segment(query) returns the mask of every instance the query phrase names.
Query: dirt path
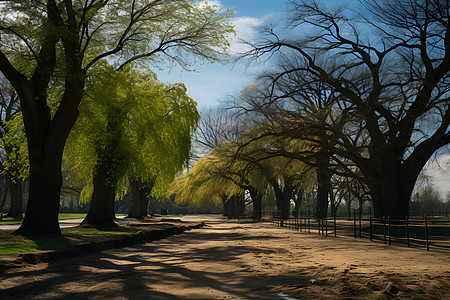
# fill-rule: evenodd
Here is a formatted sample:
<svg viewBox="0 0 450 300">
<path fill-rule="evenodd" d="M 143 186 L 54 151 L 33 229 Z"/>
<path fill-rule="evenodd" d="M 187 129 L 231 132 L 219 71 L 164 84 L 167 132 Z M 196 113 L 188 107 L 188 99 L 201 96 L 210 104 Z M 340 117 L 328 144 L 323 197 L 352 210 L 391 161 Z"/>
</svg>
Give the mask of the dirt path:
<svg viewBox="0 0 450 300">
<path fill-rule="evenodd" d="M 210 221 L 207 227 L 143 245 L 107 251 L 74 259 L 39 265 L 14 271 L 0 276 L 0 299 L 223 299 L 389 299 L 394 297 L 417 299 L 447 299 L 450 294 L 450 258 L 448 252 L 428 252 L 418 249 L 411 249 L 346 238 L 326 238 L 275 227 L 268 224 L 250 224 L 222 223 Z"/>
</svg>

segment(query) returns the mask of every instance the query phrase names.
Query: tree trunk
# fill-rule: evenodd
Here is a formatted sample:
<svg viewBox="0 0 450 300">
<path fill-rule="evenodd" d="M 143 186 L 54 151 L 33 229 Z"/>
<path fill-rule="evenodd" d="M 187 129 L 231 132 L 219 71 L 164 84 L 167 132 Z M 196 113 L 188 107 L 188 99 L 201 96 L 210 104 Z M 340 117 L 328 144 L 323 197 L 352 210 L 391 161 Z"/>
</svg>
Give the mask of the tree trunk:
<svg viewBox="0 0 450 300">
<path fill-rule="evenodd" d="M 297 199 L 295 201 L 294 214 L 295 218 L 297 218 L 299 217 L 299 213 L 302 202 L 304 192 L 303 189 L 299 189 L 297 193 Z"/>
<path fill-rule="evenodd" d="M 351 196 L 349 192 L 348 197 L 346 201 L 347 215 L 348 218 L 352 217 L 351 216 L 351 203 L 350 198 Z"/>
<path fill-rule="evenodd" d="M 367 185 L 369 188 L 372 199 L 372 203 L 374 208 L 374 214 L 375 218 L 389 217 L 395 219 L 405 219 L 408 214 L 410 200 L 416 179 L 419 173 L 415 174 L 412 170 L 409 170 L 400 164 L 386 159 L 378 169 L 379 171 L 379 176 L 374 176 L 372 172 L 368 174 L 364 174 L 367 179 Z"/>
<path fill-rule="evenodd" d="M 236 195 L 231 197 L 226 201 L 227 205 L 227 213 L 228 219 L 231 219 L 243 215 L 245 210 L 245 205 L 244 201 L 243 196 Z"/>
<path fill-rule="evenodd" d="M 257 220 L 260 220 L 262 217 L 262 195 L 253 187 L 248 187 L 249 192 L 253 202 L 253 218 Z"/>
<path fill-rule="evenodd" d="M 10 209 L 7 215 L 9 217 L 18 218 L 22 219 L 22 215 L 23 211 L 22 206 L 23 206 L 22 195 L 22 180 L 20 179 L 16 181 L 18 182 L 13 182 L 8 176 L 7 181 L 7 183 L 9 187 L 10 195 L 10 202 L 11 204 Z"/>
<path fill-rule="evenodd" d="M 235 197 L 233 196 L 229 198 L 228 197 L 226 204 L 227 202 L 227 215 L 228 219 L 231 219 L 235 217 L 235 208 L 236 204 Z"/>
<path fill-rule="evenodd" d="M 87 215 L 81 224 L 96 225 L 100 225 L 111 226 L 116 225 L 114 221 L 115 217 L 115 187 L 109 184 L 108 183 L 108 169 L 105 164 L 101 164 L 97 167 L 97 171 L 93 181 L 94 189 L 90 206 L 89 210 Z"/>
<path fill-rule="evenodd" d="M 130 181 L 132 196 L 132 207 L 127 217 L 136 218 L 142 218 L 147 216 L 147 212 L 149 199 L 148 196 L 151 191 L 147 188 L 143 187 L 141 182 L 137 180 Z"/>
<path fill-rule="evenodd" d="M 227 198 L 222 197 L 223 207 L 223 216 L 224 216 L 228 217 L 229 215 L 229 203 Z"/>
<path fill-rule="evenodd" d="M 8 193 L 7 179 L 5 175 L 0 175 L 0 179 L 1 183 L 0 190 L 0 211 L 2 211 L 6 203 L 6 201 Z"/>
<path fill-rule="evenodd" d="M 331 184 L 331 178 L 329 170 L 329 158 L 320 156 L 318 159 L 317 180 L 318 185 L 317 194 L 317 201 L 315 213 L 315 218 L 326 218 L 328 209 L 328 197 Z"/>
<path fill-rule="evenodd" d="M 60 144 L 53 147 L 51 142 L 43 143 L 40 147 L 34 148 L 29 139 L 30 171 L 30 177 L 29 195 L 25 217 L 22 224 L 16 232 L 20 234 L 61 234 L 61 232 L 58 221 L 59 206 L 60 200 L 60 191 L 62 183 L 61 164 L 64 144 Z M 47 147 L 42 146 L 47 145 Z"/>
<path fill-rule="evenodd" d="M 290 218 L 290 202 L 292 195 L 293 190 L 294 190 L 292 186 L 287 185 L 284 187 L 283 194 L 282 213 L 282 217 L 285 218 Z"/>
<path fill-rule="evenodd" d="M 149 196 L 148 199 L 148 210 L 150 210 L 151 214 L 157 213 L 156 212 L 156 200 L 153 196 Z"/>
<path fill-rule="evenodd" d="M 254 211 L 253 214 L 253 218 L 256 220 L 260 220 L 262 217 L 262 195 L 260 194 L 259 193 L 253 203 L 253 207 Z"/>
<path fill-rule="evenodd" d="M 275 195 L 276 196 L 277 208 L 280 212 L 280 217 L 285 218 L 289 218 L 290 216 L 290 202 L 293 190 L 292 186 L 287 185 L 283 188 L 275 181 L 271 183 L 274 189 Z"/>
</svg>

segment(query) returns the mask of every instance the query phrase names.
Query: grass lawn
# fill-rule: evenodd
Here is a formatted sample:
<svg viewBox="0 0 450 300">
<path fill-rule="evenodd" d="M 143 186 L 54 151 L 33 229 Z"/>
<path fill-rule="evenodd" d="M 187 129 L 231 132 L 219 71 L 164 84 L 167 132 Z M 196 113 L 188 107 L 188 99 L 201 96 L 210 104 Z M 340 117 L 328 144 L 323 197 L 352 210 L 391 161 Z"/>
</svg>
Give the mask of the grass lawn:
<svg viewBox="0 0 450 300">
<path fill-rule="evenodd" d="M 59 216 L 59 220 L 76 219 L 84 219 L 86 215 L 86 213 L 60 213 Z M 7 217 L 3 216 L 2 220 L 0 220 L 0 225 L 12 225 L 21 224 L 22 220 L 15 218 Z M 116 216 L 124 216 L 124 214 L 116 214 Z"/>
<path fill-rule="evenodd" d="M 186 229 L 185 225 L 161 223 L 157 222 L 150 224 L 146 223 L 142 224 L 121 225 L 97 227 L 86 226 L 71 228 L 63 228 L 61 236 L 53 235 L 31 235 L 23 236 L 14 234 L 14 230 L 0 230 L 0 271 L 19 265 L 24 262 L 31 263 L 36 263 L 40 262 L 42 258 L 46 259 L 71 257 L 85 253 L 84 251 L 96 251 L 110 247 L 124 246 L 128 244 L 139 243 L 147 239 L 152 240 L 161 238 L 176 233 L 184 231 Z M 195 224 L 193 228 L 198 228 L 201 224 Z M 29 253 L 42 252 L 34 256 Z"/>
<path fill-rule="evenodd" d="M 51 235 L 45 236 L 24 236 L 12 234 L 13 230 L 8 230 L 0 231 L 0 255 L 12 255 L 27 252 L 34 252 L 46 250 L 63 250 L 75 247 L 80 244 L 96 241 L 96 242 L 133 234 L 139 233 L 141 229 L 129 226 L 116 226 L 118 227 L 98 228 L 87 227 L 62 229 L 62 236 L 56 236 Z"/>
</svg>

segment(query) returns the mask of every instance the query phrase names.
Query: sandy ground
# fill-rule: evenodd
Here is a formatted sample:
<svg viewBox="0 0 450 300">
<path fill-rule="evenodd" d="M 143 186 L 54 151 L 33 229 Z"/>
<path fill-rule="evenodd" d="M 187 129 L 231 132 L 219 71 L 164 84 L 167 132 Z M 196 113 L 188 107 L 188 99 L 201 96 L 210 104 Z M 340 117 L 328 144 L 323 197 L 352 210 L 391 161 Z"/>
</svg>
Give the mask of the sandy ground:
<svg viewBox="0 0 450 300">
<path fill-rule="evenodd" d="M 223 299 L 404 299 L 450 299 L 450 253 L 415 249 L 343 237 L 322 237 L 273 226 L 267 223 L 251 224 L 225 223 L 210 219 L 206 227 L 154 242 L 121 249 L 106 251 L 73 259 L 60 261 L 14 270 L 0 276 L 0 299 Z"/>
</svg>

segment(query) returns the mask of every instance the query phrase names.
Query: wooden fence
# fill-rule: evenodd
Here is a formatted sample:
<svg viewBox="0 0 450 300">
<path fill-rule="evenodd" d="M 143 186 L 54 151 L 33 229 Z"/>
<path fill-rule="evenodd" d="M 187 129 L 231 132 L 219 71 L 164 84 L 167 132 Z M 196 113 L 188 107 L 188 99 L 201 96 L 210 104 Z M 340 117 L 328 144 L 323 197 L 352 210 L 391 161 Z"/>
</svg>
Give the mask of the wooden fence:
<svg viewBox="0 0 450 300">
<path fill-rule="evenodd" d="M 309 217 L 299 217 L 283 218 L 276 216 L 272 216 L 271 222 L 278 226 L 285 227 L 304 232 L 318 234 L 322 236 L 351 236 L 355 238 L 367 238 L 373 241 L 380 241 L 390 245 L 393 243 L 406 245 L 408 247 L 426 247 L 427 250 L 436 249 L 450 251 L 450 218 L 435 217 L 413 218 L 408 218 L 404 220 L 394 220 L 389 218 L 379 219 L 374 219 L 370 213 L 368 216 L 362 216 L 358 211 L 354 211 L 353 219 L 332 217 L 320 219 Z"/>
</svg>

